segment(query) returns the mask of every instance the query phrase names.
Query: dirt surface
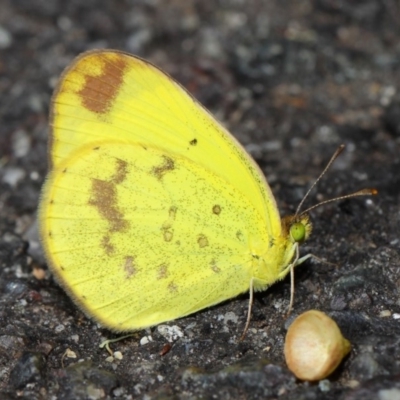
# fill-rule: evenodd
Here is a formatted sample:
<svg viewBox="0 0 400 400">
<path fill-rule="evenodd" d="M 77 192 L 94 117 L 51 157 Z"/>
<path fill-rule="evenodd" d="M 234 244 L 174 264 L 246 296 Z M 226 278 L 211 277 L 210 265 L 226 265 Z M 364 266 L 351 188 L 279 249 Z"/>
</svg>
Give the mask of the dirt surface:
<svg viewBox="0 0 400 400">
<path fill-rule="evenodd" d="M 400 399 L 400 259 L 399 254 L 400 198 L 400 4 L 394 0 L 313 0 L 184 1 L 174 0 L 86 1 L 0 0 L 0 398 L 5 399 L 173 399 Z M 311 384 L 296 380 L 284 364 L 283 347 L 285 333 L 291 320 L 285 318 L 289 297 L 289 280 L 284 280 L 262 293 L 257 293 L 250 329 L 244 341 L 238 342 L 246 317 L 248 298 L 247 294 L 183 319 L 140 332 L 111 346 L 117 353 L 112 357 L 98 345 L 103 339 L 117 337 L 88 319 L 56 284 L 46 268 L 37 233 L 36 211 L 47 164 L 48 111 L 52 91 L 63 68 L 80 52 L 95 48 L 114 48 L 134 53 L 155 63 L 179 81 L 222 121 L 256 159 L 269 181 L 283 215 L 292 212 L 339 144 L 346 143 L 346 150 L 309 199 L 309 204 L 366 187 L 377 187 L 379 196 L 339 202 L 316 210 L 312 214 L 314 229 L 311 239 L 302 246 L 302 255 L 310 252 L 336 265 L 309 261 L 297 269 L 294 316 L 310 308 L 324 311 L 335 319 L 354 348 L 336 372 L 326 380 Z"/>
</svg>

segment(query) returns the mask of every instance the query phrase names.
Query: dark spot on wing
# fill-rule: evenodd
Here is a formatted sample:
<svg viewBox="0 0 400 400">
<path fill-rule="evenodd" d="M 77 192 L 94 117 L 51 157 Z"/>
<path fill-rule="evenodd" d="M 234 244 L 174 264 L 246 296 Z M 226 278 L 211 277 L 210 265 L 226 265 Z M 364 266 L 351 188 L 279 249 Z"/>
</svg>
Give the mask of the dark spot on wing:
<svg viewBox="0 0 400 400">
<path fill-rule="evenodd" d="M 221 208 L 219 205 L 214 205 L 212 209 L 212 210 L 215 215 L 219 215 L 220 214 L 222 209 Z"/>
</svg>

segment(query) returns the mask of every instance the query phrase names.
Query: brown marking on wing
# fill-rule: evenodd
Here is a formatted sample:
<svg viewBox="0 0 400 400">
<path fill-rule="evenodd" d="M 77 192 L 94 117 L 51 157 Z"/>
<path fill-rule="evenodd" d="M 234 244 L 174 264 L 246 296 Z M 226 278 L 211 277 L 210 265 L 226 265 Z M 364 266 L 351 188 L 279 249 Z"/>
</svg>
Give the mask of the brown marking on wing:
<svg viewBox="0 0 400 400">
<path fill-rule="evenodd" d="M 175 166 L 173 159 L 167 156 L 164 155 L 162 156 L 163 160 L 162 164 L 158 166 L 154 166 L 152 169 L 152 173 L 156 176 L 157 179 L 161 180 L 165 174 L 169 171 L 170 171 L 174 170 Z"/>
<path fill-rule="evenodd" d="M 168 284 L 167 289 L 172 293 L 176 292 L 178 291 L 178 287 L 173 281 Z"/>
<path fill-rule="evenodd" d="M 101 73 L 97 75 L 90 75 L 90 71 L 84 74 L 85 82 L 82 89 L 77 94 L 80 96 L 82 105 L 87 109 L 92 112 L 100 114 L 108 113 L 116 98 L 122 85 L 127 63 L 123 57 L 114 58 L 111 60 L 106 56 L 98 53 L 97 57 L 101 59 L 102 66 Z"/>
<path fill-rule="evenodd" d="M 236 233 L 236 238 L 241 242 L 245 241 L 244 240 L 244 237 L 242 232 L 239 229 Z"/>
<path fill-rule="evenodd" d="M 169 217 L 173 220 L 175 220 L 177 209 L 177 207 L 175 206 L 171 206 L 169 209 Z"/>
<path fill-rule="evenodd" d="M 206 236 L 202 234 L 201 233 L 198 237 L 197 243 L 198 242 L 200 248 L 203 248 L 209 245 L 208 240 Z"/>
<path fill-rule="evenodd" d="M 128 279 L 135 275 L 138 271 L 137 272 L 137 268 L 134 262 L 134 257 L 132 256 L 126 256 L 125 258 L 125 262 L 123 267 L 126 274 L 126 279 Z"/>
<path fill-rule="evenodd" d="M 211 269 L 216 273 L 220 273 L 221 271 L 221 270 L 217 265 L 215 260 L 213 259 L 210 264 L 211 265 Z"/>
<path fill-rule="evenodd" d="M 172 230 L 170 226 L 164 226 L 162 227 L 163 237 L 166 242 L 171 242 L 173 238 L 173 232 L 174 234 L 173 228 Z"/>
<path fill-rule="evenodd" d="M 101 241 L 101 245 L 105 251 L 108 256 L 112 255 L 114 253 L 115 249 L 114 245 L 111 243 L 111 239 L 109 235 L 107 235 L 103 237 Z"/>
<path fill-rule="evenodd" d="M 168 211 L 168 213 L 169 219 L 164 222 L 161 228 L 163 235 L 165 241 L 168 242 L 172 241 L 174 232 L 174 230 L 172 227 L 176 217 L 177 207 L 175 206 L 171 206 Z"/>
<path fill-rule="evenodd" d="M 168 269 L 168 268 L 167 264 L 162 264 L 158 267 L 157 274 L 157 278 L 158 280 L 167 278 L 169 274 Z"/>
<path fill-rule="evenodd" d="M 119 210 L 118 205 L 116 185 L 112 182 L 109 182 L 93 178 L 92 180 L 91 197 L 88 203 L 96 208 L 100 215 L 109 222 L 111 232 L 119 232 L 126 231 L 129 226 L 129 222 L 122 217 L 124 217 L 123 213 Z"/>
<path fill-rule="evenodd" d="M 123 182 L 126 178 L 127 175 L 129 171 L 128 167 L 128 163 L 124 160 L 118 159 L 117 157 L 116 162 L 116 171 L 112 179 L 112 180 L 115 184 L 119 184 Z"/>
</svg>

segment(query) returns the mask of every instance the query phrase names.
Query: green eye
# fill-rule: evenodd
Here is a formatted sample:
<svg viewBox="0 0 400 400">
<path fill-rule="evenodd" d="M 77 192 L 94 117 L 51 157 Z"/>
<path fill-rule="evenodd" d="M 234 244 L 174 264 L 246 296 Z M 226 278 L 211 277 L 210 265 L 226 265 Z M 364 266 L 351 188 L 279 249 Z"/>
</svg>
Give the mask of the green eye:
<svg viewBox="0 0 400 400">
<path fill-rule="evenodd" d="M 302 242 L 304 239 L 305 241 L 306 233 L 306 229 L 304 224 L 300 222 L 297 222 L 290 226 L 290 234 L 294 241 L 297 242 Z"/>
</svg>

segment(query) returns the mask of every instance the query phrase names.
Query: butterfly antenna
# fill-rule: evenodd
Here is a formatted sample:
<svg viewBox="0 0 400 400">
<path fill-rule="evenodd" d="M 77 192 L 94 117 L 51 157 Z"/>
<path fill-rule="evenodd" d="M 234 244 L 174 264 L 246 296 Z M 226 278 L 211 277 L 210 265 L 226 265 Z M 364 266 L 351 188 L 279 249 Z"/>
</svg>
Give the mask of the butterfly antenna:
<svg viewBox="0 0 400 400">
<path fill-rule="evenodd" d="M 328 163 L 317 179 L 314 182 L 308 190 L 296 209 L 295 216 L 296 218 L 299 214 L 300 210 L 310 193 L 317 184 L 329 169 L 333 163 L 342 152 L 346 146 L 343 144 L 338 147 L 338 148 L 332 156 Z M 363 194 L 356 194 L 360 192 L 356 192 L 356 193 L 346 196 L 325 201 L 316 205 L 305 211 L 308 211 L 320 205 L 325 204 L 332 201 L 338 200 L 344 198 L 357 196 L 361 195 L 365 195 Z M 306 212 L 302 212 L 301 215 L 305 213 Z"/>
<path fill-rule="evenodd" d="M 299 214 L 300 215 L 301 215 L 305 214 L 318 207 L 326 204 L 329 203 L 342 200 L 359 196 L 377 195 L 378 191 L 374 188 L 367 188 L 360 190 L 353 193 L 341 196 L 324 201 L 312 206 Z"/>
</svg>

